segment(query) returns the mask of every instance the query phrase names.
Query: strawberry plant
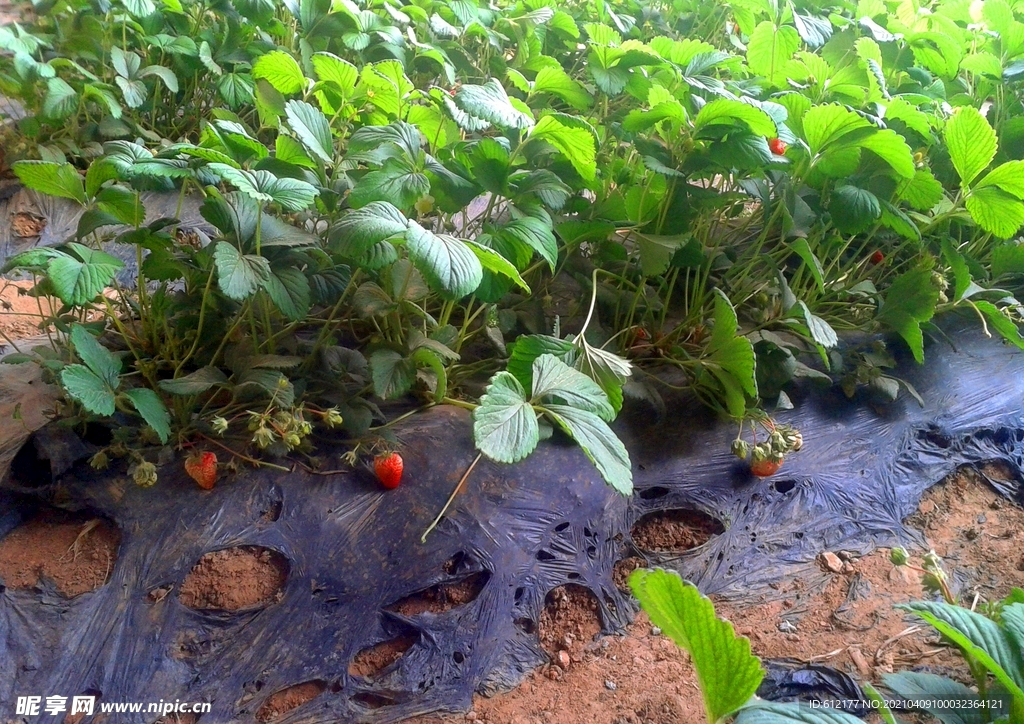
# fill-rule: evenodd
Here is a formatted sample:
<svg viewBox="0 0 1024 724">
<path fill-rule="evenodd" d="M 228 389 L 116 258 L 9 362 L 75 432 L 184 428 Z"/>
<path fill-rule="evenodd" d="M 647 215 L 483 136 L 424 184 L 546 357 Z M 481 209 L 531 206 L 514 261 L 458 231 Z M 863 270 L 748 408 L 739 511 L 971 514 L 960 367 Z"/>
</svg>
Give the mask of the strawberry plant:
<svg viewBox="0 0 1024 724">
<path fill-rule="evenodd" d="M 343 435 L 354 455 L 390 446 L 388 425 L 419 408 L 445 403 L 470 408 L 480 454 L 498 462 L 518 461 L 550 433 L 572 437 L 616 490 L 631 491 L 631 463 L 609 424 L 628 401 L 663 408 L 663 392 L 683 390 L 727 418 L 756 424 L 792 404 L 786 391 L 795 383 L 839 384 L 847 395 L 884 403 L 917 392 L 891 372 L 901 351 L 922 364 L 943 315 L 968 314 L 984 333 L 1023 349 L 1021 304 L 1024 144 L 1024 21 L 1019 7 L 1005 1 L 842 1 L 828 8 L 763 0 L 655 5 L 633 1 L 560 6 L 547 0 L 480 2 L 180 2 L 63 0 L 29 24 L 0 28 L 0 92 L 18 102 L 26 114 L 9 127 L 4 160 L 25 186 L 81 208 L 77 230 L 64 244 L 7 258 L 3 271 L 35 279 L 35 293 L 60 300 L 44 321 L 54 344 L 5 359 L 41 363 L 64 387 L 70 424 L 108 427 L 114 455 L 167 443 L 261 465 L 288 456 L 315 467 L 315 439 Z M 208 226 L 198 232 L 146 214 L 145 199 L 156 190 L 198 207 Z M 84 331 L 118 363 L 95 369 L 79 350 Z M 751 456 L 759 472 L 772 473 L 789 447 Z M 847 333 L 873 336 L 866 344 L 840 344 Z"/>
</svg>

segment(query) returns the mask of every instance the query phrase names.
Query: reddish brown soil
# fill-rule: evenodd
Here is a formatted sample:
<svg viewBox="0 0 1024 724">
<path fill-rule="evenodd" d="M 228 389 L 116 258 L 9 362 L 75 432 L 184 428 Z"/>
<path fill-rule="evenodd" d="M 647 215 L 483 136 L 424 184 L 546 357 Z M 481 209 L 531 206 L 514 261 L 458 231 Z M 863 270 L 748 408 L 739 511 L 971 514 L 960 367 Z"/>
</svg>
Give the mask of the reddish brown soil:
<svg viewBox="0 0 1024 724">
<path fill-rule="evenodd" d="M 410 634 L 377 644 L 359 652 L 349 664 L 349 675 L 369 678 L 373 678 L 395 663 L 417 642 L 418 637 Z"/>
<path fill-rule="evenodd" d="M 287 560 L 277 552 L 257 547 L 244 546 L 211 552 L 202 557 L 183 582 L 180 591 L 180 600 L 186 606 L 196 609 L 213 609 L 233 611 L 265 606 L 280 600 L 288 572 Z"/>
<path fill-rule="evenodd" d="M 640 550 L 655 551 L 684 552 L 704 544 L 714 536 L 725 532 L 721 522 L 704 513 L 692 510 L 680 509 L 652 513 L 644 516 L 636 522 L 631 532 L 632 540 Z"/>
<path fill-rule="evenodd" d="M 598 601 L 590 590 L 577 584 L 568 584 L 551 591 L 546 598 L 545 607 L 541 614 L 538 627 L 541 645 L 555 663 L 555 668 L 567 669 L 572 659 L 581 660 L 584 652 L 592 643 L 601 630 L 601 621 Z M 555 678 L 561 671 L 552 673 Z"/>
<path fill-rule="evenodd" d="M 386 610 L 408 616 L 415 616 L 426 612 L 435 613 L 442 613 L 457 607 L 471 602 L 478 597 L 488 579 L 488 575 L 484 573 L 476 573 L 458 582 L 447 584 L 439 584 L 426 590 L 405 598 L 390 606 Z"/>
<path fill-rule="evenodd" d="M 718 612 L 733 622 L 738 632 L 751 638 L 753 652 L 764 658 L 792 657 L 806 662 L 815 661 L 848 672 L 858 680 L 879 683 L 881 673 L 922 665 L 962 679 L 967 675 L 960 660 L 941 645 L 937 636 L 913 618 L 893 609 L 894 604 L 924 597 L 917 572 L 892 567 L 885 549 L 860 558 L 849 557 L 841 573 L 831 575 L 823 588 L 811 590 L 796 580 L 780 582 L 780 600 L 740 604 L 716 600 Z M 655 635 L 643 613 L 625 634 L 583 644 L 570 654 L 567 668 L 563 657 L 533 673 L 517 690 L 491 698 L 477 697 L 469 715 L 415 718 L 411 724 L 482 721 L 498 724 L 693 724 L 704 720 L 701 696 L 688 656 L 663 635 Z M 1017 538 L 1024 527 L 1024 511 L 996 494 L 973 471 L 965 471 L 929 491 L 908 523 L 923 530 L 932 546 L 944 559 L 950 576 L 970 577 L 960 597 L 969 604 L 978 593 L 979 603 L 1006 595 L 1012 586 L 1024 586 L 1024 572 L 1017 568 L 1022 556 Z M 547 629 L 541 642 L 559 640 L 558 621 L 566 624 L 562 630 L 573 633 L 574 621 L 595 616 L 586 597 L 572 596 L 558 604 L 557 612 L 542 619 L 557 624 Z M 997 467 L 986 471 L 994 477 L 1006 476 Z M 621 562 L 623 581 L 630 563 Z M 910 551 L 915 558 L 925 551 Z"/>
<path fill-rule="evenodd" d="M 39 327 L 44 316 L 52 314 L 53 310 L 48 299 L 29 296 L 23 292 L 32 288 L 33 283 L 29 281 L 11 281 L 0 279 L 0 346 L 11 340 L 41 335 L 45 331 Z"/>
<path fill-rule="evenodd" d="M 69 598 L 97 589 L 108 581 L 114 567 L 120 542 L 120 533 L 114 526 L 100 519 L 76 516 L 56 511 L 47 511 L 16 528 L 0 541 L 0 575 L 5 585 L 13 589 L 33 589 L 40 585 L 43 579 L 51 580 L 60 594 Z"/>
<path fill-rule="evenodd" d="M 325 682 L 318 680 L 313 680 L 289 687 L 276 692 L 267 699 L 257 712 L 255 716 L 256 720 L 262 723 L 273 722 L 289 712 L 310 701 L 324 692 L 327 688 Z"/>
</svg>

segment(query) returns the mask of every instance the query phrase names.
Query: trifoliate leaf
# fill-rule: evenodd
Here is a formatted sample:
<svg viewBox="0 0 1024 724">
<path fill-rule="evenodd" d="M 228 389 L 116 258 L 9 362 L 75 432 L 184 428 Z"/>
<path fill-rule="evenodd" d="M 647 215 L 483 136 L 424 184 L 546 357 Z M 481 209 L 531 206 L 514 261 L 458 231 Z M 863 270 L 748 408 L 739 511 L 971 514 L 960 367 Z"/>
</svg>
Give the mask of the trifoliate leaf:
<svg viewBox="0 0 1024 724">
<path fill-rule="evenodd" d="M 536 413 L 526 398 L 523 388 L 515 377 L 508 372 L 499 372 L 493 376 L 473 415 L 474 421 L 474 438 L 476 446 L 486 457 L 497 462 L 514 463 L 526 458 L 536 447 L 539 441 L 539 428 Z"/>
</svg>

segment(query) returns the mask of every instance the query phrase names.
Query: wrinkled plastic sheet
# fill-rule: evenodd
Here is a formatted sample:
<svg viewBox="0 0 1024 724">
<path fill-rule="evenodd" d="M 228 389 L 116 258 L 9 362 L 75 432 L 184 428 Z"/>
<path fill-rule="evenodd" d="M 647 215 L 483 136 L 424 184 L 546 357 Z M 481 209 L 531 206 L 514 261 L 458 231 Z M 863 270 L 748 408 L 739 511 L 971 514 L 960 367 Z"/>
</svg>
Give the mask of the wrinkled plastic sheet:
<svg viewBox="0 0 1024 724">
<path fill-rule="evenodd" d="M 74 201 L 46 195 L 18 186 L 0 187 L 0 268 L 12 256 L 32 248 L 57 246 L 73 238 L 85 209 Z M 146 210 L 145 225 L 162 218 L 180 218 L 179 229 L 188 232 L 197 232 L 205 244 L 216 231 L 199 213 L 201 200 L 195 196 L 180 197 L 177 192 L 142 192 L 141 201 Z M 108 241 L 102 245 L 103 250 L 124 262 L 125 266 L 116 276 L 120 284 L 134 284 L 137 272 L 136 246 Z M 16 215 L 24 215 L 44 222 L 38 236 L 20 236 L 16 225 L 10 223 Z M 130 227 L 101 227 L 101 233 L 119 233 Z"/>
<path fill-rule="evenodd" d="M 407 470 L 402 487 L 382 492 L 367 469 L 330 475 L 247 470 L 206 493 L 186 478 L 179 464 L 162 467 L 156 488 L 135 488 L 123 473 L 96 473 L 83 462 L 54 465 L 30 488 L 23 478 L 10 481 L 0 523 L 6 529 L 30 514 L 33 501 L 57 501 L 108 517 L 123 533 L 119 556 L 108 585 L 67 602 L 49 589 L 0 591 L 0 711 L 11 711 L 17 694 L 101 692 L 104 701 L 207 700 L 214 707 L 202 722 L 249 722 L 267 697 L 294 684 L 318 679 L 328 689 L 278 722 L 391 722 L 419 713 L 466 710 L 475 691 L 488 693 L 510 688 L 545 659 L 535 628 L 549 590 L 572 582 L 595 593 L 606 634 L 622 630 L 636 612 L 636 604 L 613 584 L 613 564 L 631 555 L 679 571 L 706 592 L 756 602 L 781 578 L 797 575 L 822 583 L 814 558 L 823 550 L 868 551 L 879 546 L 924 544 L 920 534 L 901 522 L 915 510 L 924 491 L 961 465 L 1007 460 L 1017 481 L 990 481 L 1000 492 L 1018 502 L 1024 431 L 1024 355 L 982 335 L 976 324 L 955 322 L 944 341 L 929 344 L 927 366 L 904 363 L 896 373 L 915 385 L 927 405 L 905 398 L 880 410 L 832 392 L 794 393 L 796 408 L 777 417 L 803 430 L 805 445 L 774 478 L 756 479 L 728 451 L 736 427 L 717 422 L 693 404 L 674 405 L 662 420 L 644 408 L 626 412 L 616 424 L 632 455 L 637 493 L 629 500 L 610 491 L 580 451 L 562 440 L 543 443 L 535 454 L 515 467 L 482 462 L 440 527 L 422 545 L 419 538 L 475 456 L 467 412 L 444 407 L 413 417 L 396 429 Z M 281 601 L 260 610 L 234 613 L 190 610 L 179 601 L 178 586 L 203 554 L 244 544 L 279 550 L 291 567 Z M 698 509 L 723 521 L 726 531 L 686 554 L 644 553 L 631 544 L 630 528 L 644 514 L 671 509 Z M 386 610 L 408 595 L 479 572 L 490 576 L 476 599 L 444 612 L 406 616 Z M 348 674 L 349 663 L 360 650 L 407 633 L 416 642 L 397 663 L 371 680 Z M 36 438 L 32 453 L 46 458 L 58 442 Z M 148 592 L 173 585 L 171 594 L 153 604 Z M 155 715 L 125 716 L 118 721 L 151 723 Z"/>
</svg>

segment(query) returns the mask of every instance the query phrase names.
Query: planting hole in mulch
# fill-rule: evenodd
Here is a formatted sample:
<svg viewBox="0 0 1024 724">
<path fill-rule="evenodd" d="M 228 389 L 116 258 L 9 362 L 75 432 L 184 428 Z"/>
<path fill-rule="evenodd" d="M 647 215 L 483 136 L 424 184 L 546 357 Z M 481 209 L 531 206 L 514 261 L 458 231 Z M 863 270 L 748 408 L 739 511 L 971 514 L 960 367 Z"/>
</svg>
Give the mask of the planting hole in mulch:
<svg viewBox="0 0 1024 724">
<path fill-rule="evenodd" d="M 267 606 L 281 599 L 289 571 L 288 561 L 283 555 L 271 549 L 255 546 L 241 546 L 208 553 L 201 557 L 183 582 L 180 591 L 180 599 L 183 605 L 194 609 L 236 611 Z"/>
<path fill-rule="evenodd" d="M 373 678 L 393 665 L 419 640 L 418 635 L 410 632 L 396 638 L 375 645 L 358 652 L 349 665 L 349 675 L 366 678 Z"/>
<path fill-rule="evenodd" d="M 554 589 L 548 593 L 539 623 L 539 637 L 542 648 L 556 661 L 563 659 L 559 654 L 563 652 L 571 658 L 579 656 L 583 650 L 603 630 L 598 599 L 589 589 L 577 584 L 568 584 Z"/>
<path fill-rule="evenodd" d="M 638 556 L 632 556 L 616 562 L 613 569 L 613 581 L 617 588 L 622 591 L 627 593 L 631 591 L 629 584 L 629 578 L 632 572 L 647 565 L 647 560 Z"/>
<path fill-rule="evenodd" d="M 438 614 L 469 603 L 477 598 L 490 578 L 490 572 L 483 571 L 469 576 L 457 582 L 438 584 L 404 598 L 385 608 L 385 610 L 407 616 L 414 616 L 427 612 Z"/>
<path fill-rule="evenodd" d="M 327 689 L 326 683 L 321 680 L 312 680 L 288 687 L 272 694 L 263 704 L 256 713 L 255 717 L 257 721 L 263 723 L 272 722 L 317 697 Z"/>
<path fill-rule="evenodd" d="M 634 525 L 631 531 L 632 542 L 640 549 L 647 551 L 682 553 L 707 543 L 711 538 L 724 532 L 725 528 L 721 521 L 703 512 L 689 509 L 673 509 L 650 513 L 641 517 Z"/>
<path fill-rule="evenodd" d="M 7 587 L 14 589 L 36 589 L 45 579 L 53 582 L 58 592 L 65 597 L 70 598 L 98 589 L 109 580 L 116 562 L 121 538 L 119 530 L 110 521 L 86 515 L 77 515 L 55 510 L 45 510 L 34 518 L 17 527 L 0 541 L 0 578 Z"/>
</svg>

